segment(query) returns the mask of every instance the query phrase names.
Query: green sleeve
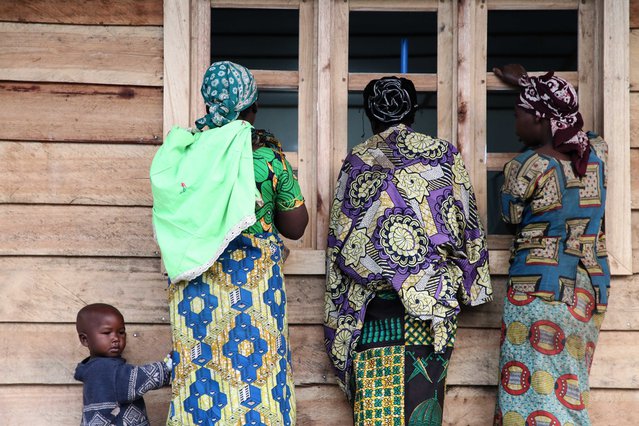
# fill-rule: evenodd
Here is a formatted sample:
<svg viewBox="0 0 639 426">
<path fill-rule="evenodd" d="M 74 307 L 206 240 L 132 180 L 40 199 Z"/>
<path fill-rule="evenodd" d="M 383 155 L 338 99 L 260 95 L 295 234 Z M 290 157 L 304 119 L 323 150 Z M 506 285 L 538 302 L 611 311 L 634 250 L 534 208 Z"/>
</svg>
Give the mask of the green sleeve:
<svg viewBox="0 0 639 426">
<path fill-rule="evenodd" d="M 297 179 L 290 164 L 283 155 L 276 153 L 273 165 L 277 178 L 275 202 L 276 210 L 281 211 L 290 211 L 304 204 L 304 199 Z"/>
</svg>

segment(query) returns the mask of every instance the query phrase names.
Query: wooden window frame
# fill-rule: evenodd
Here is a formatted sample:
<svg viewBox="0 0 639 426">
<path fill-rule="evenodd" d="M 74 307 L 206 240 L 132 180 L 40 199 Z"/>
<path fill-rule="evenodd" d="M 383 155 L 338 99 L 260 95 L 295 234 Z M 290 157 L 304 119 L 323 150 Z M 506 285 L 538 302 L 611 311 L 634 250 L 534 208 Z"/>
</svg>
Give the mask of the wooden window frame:
<svg viewBox="0 0 639 426">
<path fill-rule="evenodd" d="M 294 274 L 324 274 L 324 257 L 330 205 L 337 175 L 347 151 L 348 90 L 362 90 L 366 83 L 380 73 L 348 73 L 349 12 L 354 11 L 394 11 L 437 12 L 437 74 L 406 74 L 420 91 L 437 91 L 437 135 L 452 142 L 461 152 L 471 175 L 483 223 L 486 224 L 487 172 L 500 169 L 514 154 L 486 152 L 486 91 L 508 89 L 490 72 L 486 72 L 488 10 L 577 10 L 579 18 L 579 72 L 557 73 L 578 86 L 582 114 L 587 128 L 602 134 L 609 146 L 608 201 L 606 207 L 606 230 L 611 271 L 615 275 L 630 275 L 632 271 L 629 111 L 629 0 L 229 0 L 164 0 L 164 135 L 175 124 L 188 127 L 204 112 L 199 95 L 200 80 L 210 61 L 211 8 L 242 8 L 295 9 L 299 11 L 299 65 L 297 71 L 252 70 L 261 89 L 298 89 L 298 153 L 287 153 L 297 171 L 310 214 L 309 227 L 301 242 L 295 243 L 285 271 Z M 508 246 L 511 240 L 498 236 L 489 236 L 492 274 L 508 274 Z"/>
</svg>

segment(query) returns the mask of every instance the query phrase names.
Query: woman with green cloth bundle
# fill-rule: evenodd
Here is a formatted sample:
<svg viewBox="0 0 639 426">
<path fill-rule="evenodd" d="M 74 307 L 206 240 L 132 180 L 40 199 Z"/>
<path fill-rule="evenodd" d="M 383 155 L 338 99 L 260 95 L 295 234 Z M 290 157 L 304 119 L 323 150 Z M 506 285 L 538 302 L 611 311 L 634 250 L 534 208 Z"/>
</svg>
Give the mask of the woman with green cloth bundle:
<svg viewBox="0 0 639 426">
<path fill-rule="evenodd" d="M 299 185 L 277 139 L 264 131 L 255 131 L 252 126 L 257 110 L 257 90 L 253 76 L 247 68 L 225 60 L 212 64 L 204 76 L 201 92 L 207 107 L 207 114 L 195 122 L 199 131 L 194 133 L 182 128 L 173 128 L 154 158 L 150 172 L 154 200 L 153 223 L 156 237 L 170 281 L 168 295 L 175 360 L 171 405 L 167 425 L 295 425 L 295 403 L 286 312 L 286 298 L 282 268 L 284 247 L 278 235 L 298 240 L 304 232 L 308 217 Z"/>
</svg>

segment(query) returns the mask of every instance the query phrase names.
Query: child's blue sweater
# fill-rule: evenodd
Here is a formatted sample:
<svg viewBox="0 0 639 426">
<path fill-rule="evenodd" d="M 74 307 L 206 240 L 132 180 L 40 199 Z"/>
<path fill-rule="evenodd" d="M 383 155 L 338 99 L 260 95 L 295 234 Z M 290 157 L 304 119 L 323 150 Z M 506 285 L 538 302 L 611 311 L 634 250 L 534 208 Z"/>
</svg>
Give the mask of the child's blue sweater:
<svg viewBox="0 0 639 426">
<path fill-rule="evenodd" d="M 157 389 L 169 384 L 170 378 L 170 368 L 163 362 L 157 362 L 141 366 L 134 366 L 129 364 L 122 358 L 97 357 L 84 359 L 76 368 L 74 378 L 84 383 L 83 390 L 83 401 L 82 426 L 97 424 L 142 426 L 149 425 L 144 402 L 142 397 L 147 391 Z"/>
</svg>

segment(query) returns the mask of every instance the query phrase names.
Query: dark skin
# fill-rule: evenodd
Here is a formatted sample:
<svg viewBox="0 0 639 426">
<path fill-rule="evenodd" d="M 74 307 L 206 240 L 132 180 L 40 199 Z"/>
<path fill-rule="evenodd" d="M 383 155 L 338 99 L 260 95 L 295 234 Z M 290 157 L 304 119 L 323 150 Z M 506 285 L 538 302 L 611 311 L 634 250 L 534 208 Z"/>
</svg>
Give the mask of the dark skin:
<svg viewBox="0 0 639 426">
<path fill-rule="evenodd" d="M 383 123 L 376 120 L 370 120 L 371 127 L 373 134 L 378 134 L 383 132 L 394 125 L 394 124 Z M 400 122 L 403 124 L 410 127 L 414 121 L 414 115 L 409 115 L 410 117 Z"/>
<path fill-rule="evenodd" d="M 98 303 L 85 306 L 79 311 L 76 321 L 76 327 L 81 344 L 89 349 L 91 358 L 98 357 L 119 357 L 126 346 L 126 330 L 123 316 L 116 308 L 110 305 Z"/>
<path fill-rule="evenodd" d="M 535 150 L 539 154 L 550 156 L 560 160 L 570 161 L 570 157 L 566 154 L 556 150 L 553 145 L 551 128 L 549 119 L 537 117 L 532 111 L 516 106 L 515 111 L 516 122 L 515 123 L 516 133 L 524 145 Z M 519 87 L 519 79 L 523 76 L 527 75 L 525 68 L 519 64 L 508 64 L 501 67 L 494 67 L 493 71 L 497 77 L 507 84 L 515 87 Z"/>
<path fill-rule="evenodd" d="M 302 205 L 290 211 L 276 211 L 274 219 L 275 226 L 282 236 L 292 240 L 298 240 L 303 236 L 309 219 L 307 210 L 305 205 Z M 241 112 L 238 118 L 248 122 L 252 125 L 254 124 L 258 108 L 257 103 L 255 103 Z M 257 147 L 253 145 L 253 150 L 257 149 Z"/>
</svg>

